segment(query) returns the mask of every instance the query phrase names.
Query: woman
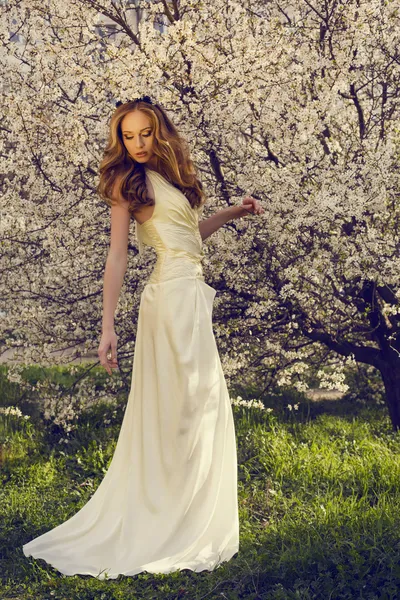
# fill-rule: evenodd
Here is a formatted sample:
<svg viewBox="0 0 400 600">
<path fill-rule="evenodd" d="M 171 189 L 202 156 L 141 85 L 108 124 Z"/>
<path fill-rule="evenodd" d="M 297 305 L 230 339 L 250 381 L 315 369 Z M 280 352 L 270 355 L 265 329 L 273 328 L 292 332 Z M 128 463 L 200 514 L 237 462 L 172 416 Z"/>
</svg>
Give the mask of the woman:
<svg viewBox="0 0 400 600">
<path fill-rule="evenodd" d="M 163 109 L 147 96 L 118 106 L 111 119 L 109 141 L 100 168 L 99 194 L 111 207 L 111 240 L 104 278 L 102 336 L 98 352 L 101 363 L 110 375 L 117 366 L 117 338 L 114 328 L 114 315 L 126 268 L 130 219 L 134 217 L 140 253 L 149 245 L 157 252 L 157 261 L 141 295 L 132 373 L 132 384 L 114 455 L 104 478 L 87 504 L 67 521 L 23 546 L 24 555 L 44 559 L 65 575 L 86 574 L 103 579 L 142 572 L 163 573 L 185 569 L 196 571 L 212 570 L 235 554 L 239 547 L 236 440 L 231 404 L 212 328 L 212 309 L 216 290 L 205 283 L 202 268 L 202 241 L 229 220 L 249 213 L 260 214 L 264 211 L 255 199 L 247 196 L 241 206 L 227 207 L 199 224 L 199 216 L 204 204 L 204 196 L 185 142 Z"/>
</svg>

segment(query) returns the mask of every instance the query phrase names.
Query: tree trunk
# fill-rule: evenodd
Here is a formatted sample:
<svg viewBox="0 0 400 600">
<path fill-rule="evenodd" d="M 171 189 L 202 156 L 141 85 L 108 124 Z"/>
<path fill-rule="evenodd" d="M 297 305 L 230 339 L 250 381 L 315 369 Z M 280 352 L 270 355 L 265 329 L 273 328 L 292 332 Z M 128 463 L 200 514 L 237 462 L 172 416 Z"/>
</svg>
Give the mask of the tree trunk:
<svg viewBox="0 0 400 600">
<path fill-rule="evenodd" d="M 400 358 L 395 361 L 391 361 L 383 364 L 381 362 L 378 367 L 381 373 L 385 387 L 386 401 L 394 432 L 400 430 Z"/>
</svg>

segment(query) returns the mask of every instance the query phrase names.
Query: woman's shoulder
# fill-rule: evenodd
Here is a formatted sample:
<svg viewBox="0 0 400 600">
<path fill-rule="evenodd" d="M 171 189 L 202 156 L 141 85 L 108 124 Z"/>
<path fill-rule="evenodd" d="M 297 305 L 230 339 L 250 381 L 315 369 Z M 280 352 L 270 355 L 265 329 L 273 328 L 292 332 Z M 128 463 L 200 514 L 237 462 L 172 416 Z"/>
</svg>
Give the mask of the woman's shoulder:
<svg viewBox="0 0 400 600">
<path fill-rule="evenodd" d="M 121 188 L 122 174 L 115 174 L 114 180 L 112 186 L 112 199 L 119 205 L 124 208 L 128 209 L 130 203 L 122 194 Z"/>
<path fill-rule="evenodd" d="M 114 180 L 112 186 L 112 198 L 117 204 L 126 209 L 132 208 L 132 202 L 123 196 L 121 182 L 124 176 L 120 173 L 114 176 Z M 150 202 L 150 206 L 154 205 L 155 200 L 155 196 L 154 189 L 153 185 L 149 178 L 146 178 L 147 197 Z M 149 206 L 149 203 L 144 203 L 140 201 L 135 201 L 134 203 L 136 207 L 133 213 L 133 215 L 143 207 Z"/>
</svg>

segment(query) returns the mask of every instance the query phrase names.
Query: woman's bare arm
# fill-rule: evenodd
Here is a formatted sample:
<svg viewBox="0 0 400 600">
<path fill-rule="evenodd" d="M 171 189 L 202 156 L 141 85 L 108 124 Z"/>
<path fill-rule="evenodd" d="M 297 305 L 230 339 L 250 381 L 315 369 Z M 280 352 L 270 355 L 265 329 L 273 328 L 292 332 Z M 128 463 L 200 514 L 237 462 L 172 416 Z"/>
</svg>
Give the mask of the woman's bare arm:
<svg viewBox="0 0 400 600">
<path fill-rule="evenodd" d="M 220 210 L 210 217 L 199 222 L 199 230 L 203 241 L 204 240 L 226 223 L 231 220 L 237 218 L 243 214 L 243 210 L 238 205 L 234 205 Z"/>
<path fill-rule="evenodd" d="M 114 329 L 114 316 L 127 266 L 128 243 L 130 219 L 130 214 L 128 210 L 128 202 L 124 201 L 119 201 L 118 205 L 111 206 L 111 234 L 110 247 L 105 267 L 103 293 L 103 307 L 102 330 L 105 331 Z"/>
<path fill-rule="evenodd" d="M 199 230 L 203 241 L 222 226 L 222 225 L 231 220 L 242 217 L 249 214 L 258 215 L 262 214 L 265 212 L 259 201 L 251 196 L 247 196 L 242 200 L 242 204 L 230 206 L 220 210 L 210 217 L 199 222 Z"/>
</svg>

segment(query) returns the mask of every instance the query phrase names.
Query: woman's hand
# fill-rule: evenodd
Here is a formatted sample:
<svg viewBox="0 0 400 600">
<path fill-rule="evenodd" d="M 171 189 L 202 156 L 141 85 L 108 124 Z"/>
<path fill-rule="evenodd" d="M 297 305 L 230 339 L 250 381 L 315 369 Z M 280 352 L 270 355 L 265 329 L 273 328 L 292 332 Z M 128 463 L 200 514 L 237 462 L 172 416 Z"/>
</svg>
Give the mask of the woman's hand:
<svg viewBox="0 0 400 600">
<path fill-rule="evenodd" d="M 242 201 L 242 205 L 237 205 L 234 207 L 235 211 L 234 218 L 242 217 L 248 214 L 253 214 L 257 215 L 262 214 L 266 211 L 264 209 L 261 205 L 259 201 L 250 196 L 246 196 Z"/>
<path fill-rule="evenodd" d="M 112 373 L 112 369 L 118 368 L 117 359 L 117 342 L 118 338 L 115 333 L 114 329 L 110 330 L 103 331 L 100 343 L 98 350 L 98 354 L 100 361 L 101 365 L 105 368 L 109 375 L 113 374 Z"/>
</svg>

